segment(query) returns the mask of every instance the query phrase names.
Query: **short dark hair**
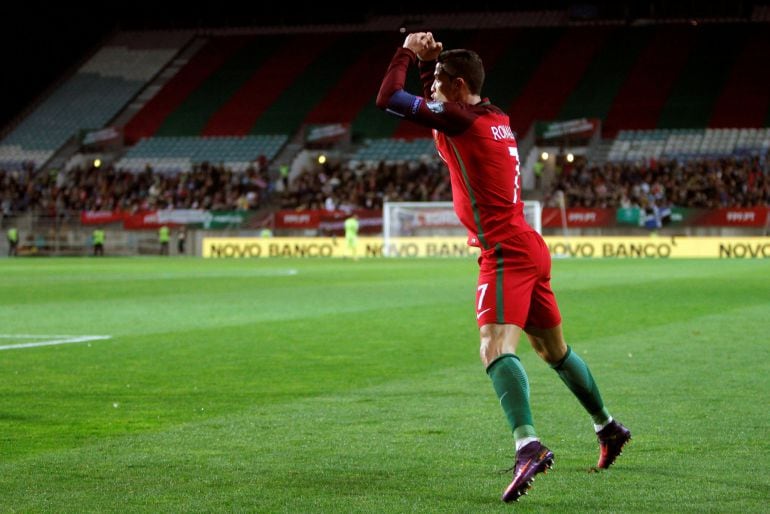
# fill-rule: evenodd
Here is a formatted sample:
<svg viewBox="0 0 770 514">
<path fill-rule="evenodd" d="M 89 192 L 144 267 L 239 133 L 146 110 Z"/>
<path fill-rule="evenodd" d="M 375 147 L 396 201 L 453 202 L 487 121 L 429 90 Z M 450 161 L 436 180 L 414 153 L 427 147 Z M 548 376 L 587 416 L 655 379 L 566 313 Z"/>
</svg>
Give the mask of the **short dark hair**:
<svg viewBox="0 0 770 514">
<path fill-rule="evenodd" d="M 463 49 L 444 50 L 438 57 L 437 61 L 442 64 L 442 70 L 449 76 L 454 78 L 459 77 L 464 79 L 468 85 L 471 94 L 480 94 L 485 78 L 484 66 L 480 57 L 477 53 L 471 50 Z"/>
</svg>

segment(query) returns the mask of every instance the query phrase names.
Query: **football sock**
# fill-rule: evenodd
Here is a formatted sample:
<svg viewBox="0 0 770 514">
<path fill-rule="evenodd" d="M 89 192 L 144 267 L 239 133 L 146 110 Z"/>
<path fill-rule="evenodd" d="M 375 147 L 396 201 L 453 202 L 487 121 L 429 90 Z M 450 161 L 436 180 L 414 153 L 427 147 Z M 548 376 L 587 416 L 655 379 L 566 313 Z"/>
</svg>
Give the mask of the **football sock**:
<svg viewBox="0 0 770 514">
<path fill-rule="evenodd" d="M 605 407 L 598 388 L 586 363 L 568 346 L 566 355 L 561 361 L 551 366 L 591 416 L 595 425 L 603 425 L 608 422 L 610 415 Z"/>
<path fill-rule="evenodd" d="M 612 422 L 613 420 L 612 416 L 608 416 L 610 417 L 605 422 L 601 424 L 596 424 L 595 422 L 594 426 L 595 432 L 599 432 Z"/>
<path fill-rule="evenodd" d="M 529 387 L 527 375 L 517 356 L 513 354 L 503 354 L 497 358 L 488 366 L 486 371 L 492 382 L 517 444 L 517 449 L 525 439 L 536 440 L 529 400 Z"/>
<path fill-rule="evenodd" d="M 539 438 L 535 437 L 524 437 L 526 438 L 516 440 L 515 443 L 516 452 L 519 452 L 519 450 L 531 442 L 538 441 L 539 441 Z"/>
</svg>

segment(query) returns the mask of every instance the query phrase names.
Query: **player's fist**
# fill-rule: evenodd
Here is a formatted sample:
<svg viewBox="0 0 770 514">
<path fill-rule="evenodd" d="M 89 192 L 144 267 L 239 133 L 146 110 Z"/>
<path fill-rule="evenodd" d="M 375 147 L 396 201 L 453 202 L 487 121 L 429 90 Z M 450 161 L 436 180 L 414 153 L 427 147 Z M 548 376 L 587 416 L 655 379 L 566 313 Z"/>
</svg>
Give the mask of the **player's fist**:
<svg viewBox="0 0 770 514">
<path fill-rule="evenodd" d="M 436 59 L 443 49 L 442 43 L 436 42 L 431 32 L 420 32 L 408 34 L 404 42 L 403 47 L 411 50 L 417 55 L 420 60 L 430 61 Z"/>
<path fill-rule="evenodd" d="M 425 45 L 425 41 L 427 40 L 427 33 L 423 32 L 419 32 L 417 33 L 411 33 L 406 36 L 403 46 L 405 48 L 407 48 L 418 54 L 422 51 Z"/>
<path fill-rule="evenodd" d="M 431 61 L 436 60 L 443 49 L 443 43 L 435 41 L 432 32 L 427 32 L 422 51 L 417 53 L 417 55 L 420 60 L 427 61 Z"/>
</svg>

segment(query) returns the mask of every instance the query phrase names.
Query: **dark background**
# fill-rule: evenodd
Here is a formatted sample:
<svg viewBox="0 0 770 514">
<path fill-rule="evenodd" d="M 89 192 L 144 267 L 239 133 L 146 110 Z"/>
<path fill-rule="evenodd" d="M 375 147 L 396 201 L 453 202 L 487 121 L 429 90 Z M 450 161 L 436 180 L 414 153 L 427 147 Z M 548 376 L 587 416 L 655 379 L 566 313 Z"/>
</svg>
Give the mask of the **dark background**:
<svg viewBox="0 0 770 514">
<path fill-rule="evenodd" d="M 114 31 L 122 29 L 141 29 L 286 25 L 363 22 L 367 17 L 378 14 L 411 14 L 423 12 L 511 11 L 569 9 L 573 16 L 580 19 L 601 18 L 617 19 L 727 16 L 749 18 L 755 4 L 770 4 L 770 0 L 763 2 L 737 0 L 681 1 L 598 1 L 590 2 L 548 1 L 510 1 L 472 0 L 466 2 L 416 3 L 401 1 L 379 3 L 363 0 L 357 9 L 345 9 L 336 2 L 306 2 L 279 0 L 269 7 L 266 0 L 215 1 L 205 5 L 167 5 L 159 0 L 155 2 L 137 1 L 113 5 L 103 3 L 95 5 L 39 4 L 30 2 L 12 7 L 5 3 L 0 28 L 0 56 L 3 71 L 0 86 L 0 134 L 26 110 L 37 97 L 53 86 L 66 73 L 77 69 L 83 59 L 102 44 Z"/>
</svg>

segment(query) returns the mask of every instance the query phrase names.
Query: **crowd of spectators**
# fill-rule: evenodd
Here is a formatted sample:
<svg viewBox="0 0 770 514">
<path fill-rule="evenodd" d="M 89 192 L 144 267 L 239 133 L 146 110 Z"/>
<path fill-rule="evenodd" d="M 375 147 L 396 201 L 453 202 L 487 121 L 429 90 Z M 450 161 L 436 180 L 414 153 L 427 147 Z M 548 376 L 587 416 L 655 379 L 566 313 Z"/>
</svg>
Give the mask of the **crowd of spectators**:
<svg viewBox="0 0 770 514">
<path fill-rule="evenodd" d="M 190 171 L 176 174 L 158 174 L 148 167 L 143 173 L 134 173 L 115 169 L 111 166 L 101 167 L 74 168 L 67 172 L 0 171 L 0 210 L 5 214 L 35 211 L 47 214 L 68 211 L 119 211 L 133 212 L 169 208 L 186 209 L 233 210 L 249 210 L 258 208 L 269 193 L 269 182 L 266 168 L 253 167 L 240 174 L 219 166 L 202 163 Z"/>
<path fill-rule="evenodd" d="M 566 207 L 606 208 L 649 207 L 717 208 L 770 206 L 770 174 L 768 170 L 768 162 L 757 157 L 749 158 L 728 157 L 719 159 L 692 160 L 685 162 L 674 160 L 654 160 L 644 163 L 607 163 L 601 166 L 591 166 L 584 160 L 579 158 L 571 165 L 563 167 L 556 175 L 544 197 L 545 207 L 559 207 L 562 196 Z"/>
<path fill-rule="evenodd" d="M 265 205 L 266 199 L 272 199 L 271 206 L 287 209 L 325 209 L 329 210 L 380 209 L 385 201 L 451 201 L 451 185 L 445 166 L 439 160 L 427 159 L 419 162 L 366 162 L 346 161 L 315 166 L 280 184 L 270 181 L 266 167 L 257 166 L 244 172 L 237 172 L 205 163 L 196 166 L 191 171 L 177 174 L 159 174 L 148 168 L 140 174 L 111 168 L 76 168 L 68 172 L 0 171 L 0 213 L 7 215 L 33 211 L 45 214 L 68 211 L 120 211 L 133 212 L 160 209 L 255 210 Z M 558 207 L 563 197 L 566 207 L 609 208 L 638 207 L 670 207 L 703 208 L 770 206 L 770 175 L 767 158 L 730 158 L 683 161 L 662 160 L 643 163 L 607 163 L 601 166 L 592 166 L 580 158 L 558 170 L 543 196 L 545 207 Z"/>
<path fill-rule="evenodd" d="M 324 209 L 328 210 L 381 209 L 384 201 L 451 201 L 451 189 L 448 172 L 437 159 L 426 159 L 422 161 L 399 162 L 381 161 L 377 163 L 350 161 L 325 165 L 320 168 L 303 171 L 289 184 L 282 196 L 281 207 L 287 209 Z"/>
</svg>

